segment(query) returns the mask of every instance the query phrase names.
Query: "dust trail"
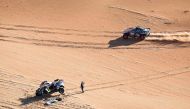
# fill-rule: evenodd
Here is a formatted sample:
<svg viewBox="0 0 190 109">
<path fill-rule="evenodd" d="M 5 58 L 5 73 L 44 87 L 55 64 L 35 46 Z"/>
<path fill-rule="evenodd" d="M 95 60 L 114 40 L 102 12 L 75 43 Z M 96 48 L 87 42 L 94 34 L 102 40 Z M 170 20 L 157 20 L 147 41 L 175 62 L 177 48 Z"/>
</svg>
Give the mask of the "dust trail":
<svg viewBox="0 0 190 109">
<path fill-rule="evenodd" d="M 165 32 L 161 33 L 163 32 L 159 33 L 151 33 L 150 37 L 147 37 L 146 40 L 156 40 L 160 41 L 164 40 L 173 41 L 188 42 L 190 42 L 190 32 L 171 32 L 173 33 Z"/>
</svg>

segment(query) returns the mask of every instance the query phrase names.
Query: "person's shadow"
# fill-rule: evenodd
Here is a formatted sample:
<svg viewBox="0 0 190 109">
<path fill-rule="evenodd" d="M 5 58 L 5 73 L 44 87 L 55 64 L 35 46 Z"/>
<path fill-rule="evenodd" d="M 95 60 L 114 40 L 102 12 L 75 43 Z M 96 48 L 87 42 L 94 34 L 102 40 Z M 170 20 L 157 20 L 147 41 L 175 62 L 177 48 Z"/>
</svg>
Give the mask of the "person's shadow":
<svg viewBox="0 0 190 109">
<path fill-rule="evenodd" d="M 127 46 L 137 43 L 144 40 L 140 39 L 133 39 L 135 38 L 124 39 L 121 37 L 118 38 L 113 40 L 110 40 L 108 44 L 109 44 L 109 48 L 120 46 Z"/>
</svg>

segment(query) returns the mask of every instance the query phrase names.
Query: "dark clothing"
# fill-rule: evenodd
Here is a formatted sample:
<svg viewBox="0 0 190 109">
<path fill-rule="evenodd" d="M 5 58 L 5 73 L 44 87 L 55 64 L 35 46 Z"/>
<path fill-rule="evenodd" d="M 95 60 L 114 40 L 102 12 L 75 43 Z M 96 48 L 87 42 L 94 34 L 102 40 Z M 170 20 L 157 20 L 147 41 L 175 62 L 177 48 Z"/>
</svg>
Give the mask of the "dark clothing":
<svg viewBox="0 0 190 109">
<path fill-rule="evenodd" d="M 84 92 L 84 82 L 82 80 L 80 87 L 83 94 Z"/>
</svg>

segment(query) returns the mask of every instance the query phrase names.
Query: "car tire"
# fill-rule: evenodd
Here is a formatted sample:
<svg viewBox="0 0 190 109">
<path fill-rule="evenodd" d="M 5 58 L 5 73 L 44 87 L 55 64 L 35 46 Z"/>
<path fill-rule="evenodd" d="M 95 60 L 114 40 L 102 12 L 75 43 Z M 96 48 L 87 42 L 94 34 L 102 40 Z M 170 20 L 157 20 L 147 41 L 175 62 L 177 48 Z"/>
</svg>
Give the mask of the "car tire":
<svg viewBox="0 0 190 109">
<path fill-rule="evenodd" d="M 41 94 L 37 93 L 36 92 L 36 96 L 43 96 Z"/>
<path fill-rule="evenodd" d="M 37 89 L 36 92 L 36 96 L 42 96 L 41 90 L 39 89 Z"/>
<path fill-rule="evenodd" d="M 138 39 L 137 38 L 141 36 L 137 33 L 135 35 L 134 33 L 134 38 Z"/>
<path fill-rule="evenodd" d="M 144 34 L 143 36 L 142 34 L 140 37 L 141 40 L 144 40 L 145 38 Z"/>
<path fill-rule="evenodd" d="M 123 36 L 123 39 L 128 39 L 129 37 L 129 33 L 125 33 Z"/>
<path fill-rule="evenodd" d="M 64 87 L 60 87 L 59 89 L 59 93 L 62 94 L 64 94 L 64 90 L 65 92 Z"/>
</svg>

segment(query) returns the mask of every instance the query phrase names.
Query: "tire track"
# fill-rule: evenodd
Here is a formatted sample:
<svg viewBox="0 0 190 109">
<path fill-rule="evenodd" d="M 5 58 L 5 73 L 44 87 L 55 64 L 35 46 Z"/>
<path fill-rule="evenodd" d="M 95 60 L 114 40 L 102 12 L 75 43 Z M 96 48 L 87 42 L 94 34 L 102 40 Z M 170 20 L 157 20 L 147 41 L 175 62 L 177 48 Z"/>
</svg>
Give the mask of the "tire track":
<svg viewBox="0 0 190 109">
<path fill-rule="evenodd" d="M 14 31 L 18 31 L 31 32 L 45 34 L 52 34 L 57 35 L 55 34 L 59 35 L 74 36 L 83 36 L 88 37 L 86 36 L 91 37 L 109 37 L 107 38 L 111 37 L 109 38 L 113 37 L 117 37 L 121 35 L 119 34 L 114 32 L 110 33 L 112 32 L 103 31 L 105 32 L 91 32 L 79 31 L 81 30 L 77 31 L 67 31 L 69 30 L 62 31 L 58 31 L 46 30 L 42 30 L 38 28 L 31 28 L 33 29 L 28 28 L 8 27 L 2 27 L 1 25 L 0 29 L 5 30 Z M 116 35 L 113 35 L 114 34 Z"/>
<path fill-rule="evenodd" d="M 149 47 L 140 47 L 136 46 L 132 47 L 134 46 L 130 47 L 117 47 L 113 48 L 109 47 L 93 46 L 83 45 L 85 46 L 80 45 L 66 44 L 58 44 L 52 43 L 54 44 L 50 43 L 52 44 L 45 43 L 33 42 L 23 42 L 11 40 L 9 39 L 10 40 L 4 39 L 0 39 L 0 41 L 10 42 L 14 43 L 29 44 L 39 46 L 55 47 L 68 48 L 72 48 L 79 49 L 83 48 L 88 49 L 105 50 L 121 50 L 119 49 L 126 50 L 141 49 L 151 50 L 154 49 L 176 49 L 176 47 L 165 47 L 161 46 L 151 47 L 147 46 Z M 180 46 L 184 48 L 187 47 L 189 46 L 187 46 Z M 177 48 L 179 48 L 178 46 Z"/>
<path fill-rule="evenodd" d="M 85 30 L 73 29 L 63 28 L 59 28 L 45 27 L 34 26 L 26 25 L 21 25 L 7 24 L 0 24 L 0 25 L 5 26 L 9 26 L 23 28 L 29 28 L 30 30 L 30 28 L 34 29 L 38 29 L 38 30 L 42 29 L 49 30 L 59 30 L 64 31 L 79 32 L 84 32 L 99 33 L 103 33 L 118 34 L 122 32 L 118 31 L 109 31 L 105 30 L 103 31 L 89 30 Z"/>
<path fill-rule="evenodd" d="M 109 49 L 124 49 L 122 50 L 127 49 L 148 49 L 146 50 L 151 49 L 149 50 L 154 49 L 172 49 L 177 47 L 173 47 L 171 46 L 172 47 L 167 46 L 169 47 L 163 46 L 151 46 L 147 43 L 141 44 L 135 44 L 134 46 L 120 47 L 110 47 L 110 45 L 107 45 L 112 43 L 102 43 L 86 42 L 82 42 L 66 41 L 51 40 L 45 39 L 38 39 L 22 37 L 8 36 L 0 35 L 0 41 L 5 41 L 15 43 L 30 44 L 40 46 L 56 47 L 71 48 L 78 48 L 95 49 L 100 49 L 104 50 Z M 177 46 L 180 47 L 189 47 L 185 45 L 183 46 Z M 144 46 L 141 46 L 142 45 Z M 148 46 L 145 46 L 146 45 Z"/>
<path fill-rule="evenodd" d="M 9 30 L 21 31 L 32 32 L 48 34 L 57 34 L 66 35 L 77 36 L 81 36 L 104 37 L 118 37 L 122 35 L 122 31 L 116 31 L 118 32 L 110 31 L 92 31 L 86 30 L 68 29 L 57 28 L 45 27 L 38 27 L 32 26 L 20 25 L 2 24 L 0 24 L 0 29 Z M 150 34 L 152 35 L 145 39 L 147 40 L 175 40 L 185 42 L 190 42 L 190 32 L 180 31 L 178 32 L 166 32 L 152 33 Z M 54 31 L 54 30 L 58 30 L 59 31 Z M 163 18 L 159 18 L 157 19 L 161 19 Z M 96 34 L 97 33 L 99 34 Z M 104 34 L 101 34 L 102 33 Z"/>
<path fill-rule="evenodd" d="M 52 40 L 42 39 L 44 40 L 40 39 L 36 39 L 32 38 L 21 37 L 7 36 L 0 35 L 0 37 L 4 38 L 8 38 L 11 39 L 9 38 L 20 40 L 26 41 L 37 42 L 53 43 L 60 44 L 72 44 L 87 45 L 108 45 L 105 43 L 101 43 L 87 42 L 81 42 L 67 41 Z"/>
<path fill-rule="evenodd" d="M 121 10 L 122 11 L 126 11 L 128 13 L 135 14 L 133 15 L 138 15 L 142 17 L 150 18 L 156 20 L 158 20 L 164 22 L 169 22 L 169 19 L 164 18 L 155 16 L 147 15 L 143 13 L 139 12 L 138 12 L 124 8 L 116 6 L 110 6 L 107 8 Z"/>
<path fill-rule="evenodd" d="M 19 75 L 16 73 L 9 72 L 4 69 L 1 69 L 0 67 L 0 87 L 2 90 L 1 89 L 0 100 L 0 108 L 14 109 L 21 108 L 20 104 L 21 103 L 17 102 L 19 97 L 25 96 L 30 90 L 31 92 L 31 89 L 35 88 L 37 83 L 37 80 L 31 80 L 21 75 Z"/>
<path fill-rule="evenodd" d="M 4 24 L 0 24 L 1 25 L 4 25 L 5 27 L 2 27 L 0 26 L 0 29 L 10 30 L 17 31 L 36 32 L 34 33 L 56 34 L 67 35 L 76 36 L 80 36 L 105 37 L 111 37 L 109 38 L 118 37 L 122 35 L 121 32 L 101 31 L 99 33 L 98 32 L 99 31 L 92 31 L 92 32 L 92 33 L 87 33 L 90 31 L 84 30 L 75 30 L 74 28 L 72 32 L 72 29 L 51 28 L 49 27 L 36 27 L 32 26 L 16 25 Z M 168 42 L 171 46 L 172 44 L 174 45 L 178 44 L 178 47 L 186 47 L 190 46 L 189 41 L 190 43 L 190 32 L 176 32 L 170 33 L 164 32 L 166 33 L 151 33 L 151 36 L 147 37 L 146 40 L 146 41 L 150 41 L 155 43 L 163 45 L 164 44 L 168 44 Z M 75 42 L 71 42 L 73 41 L 68 42 L 64 41 L 64 43 L 81 44 L 86 45 L 84 44 L 92 45 L 90 44 L 99 45 L 107 45 L 105 44 L 99 43 Z M 69 45 L 65 46 L 61 46 L 64 47 L 68 47 L 71 46 L 71 48 L 75 48 L 73 46 Z M 38 41 L 43 41 L 50 42 L 50 40 L 38 40 Z M 33 44 L 40 45 L 46 45 L 48 44 L 43 44 L 35 43 Z M 61 43 L 61 41 L 53 41 L 56 43 Z M 95 49 L 100 49 L 102 48 L 100 47 L 94 47 Z M 37 40 L 38 39 L 28 39 L 30 40 L 37 41 Z M 51 31 L 54 30 L 61 30 L 61 32 L 59 31 Z M 81 47 L 75 47 L 78 48 L 83 48 L 83 46 L 79 46 Z M 99 34 L 101 32 L 103 33 L 105 34 Z M 105 49 L 105 47 L 104 47 L 101 49 Z M 48 29 L 49 30 L 44 30 L 44 29 Z M 98 34 L 95 34 L 93 33 L 94 32 Z M 162 47 L 157 47 L 160 48 L 164 48 Z M 21 39 L 23 38 L 21 37 L 19 38 Z M 184 45 L 184 43 L 186 44 L 188 45 Z M 179 46 L 179 44 L 181 45 L 183 46 Z M 89 48 L 93 48 L 93 47 L 89 47 Z M 106 34 L 104 33 L 108 33 L 109 34 Z M 19 37 L 17 37 L 18 40 Z M 50 46 L 50 44 L 47 45 Z M 51 45 L 54 46 L 56 45 Z M 60 48 L 60 45 L 58 45 L 59 46 Z M 5 26 L 9 26 L 7 27 Z M 1 40 L 3 40 L 2 38 Z M 52 40 L 51 42 L 53 42 Z"/>
<path fill-rule="evenodd" d="M 141 76 L 126 80 L 125 79 L 123 80 L 114 81 L 103 83 L 95 84 L 86 86 L 86 91 L 93 91 L 100 90 L 104 89 L 117 87 L 126 85 L 130 85 L 142 83 L 146 82 L 160 79 L 167 78 L 183 74 L 188 73 L 190 73 L 190 67 L 188 66 L 189 67 L 184 67 L 176 70 L 175 68 L 175 70 L 171 70 L 169 71 L 156 73 L 154 74 Z M 78 89 L 76 88 L 71 88 L 66 90 L 70 90 L 72 91 Z M 179 94 L 186 97 L 190 97 L 190 95 Z M 175 95 L 179 95 L 177 94 L 179 93 L 175 94 Z M 175 73 L 172 73 L 173 72 Z"/>
</svg>

